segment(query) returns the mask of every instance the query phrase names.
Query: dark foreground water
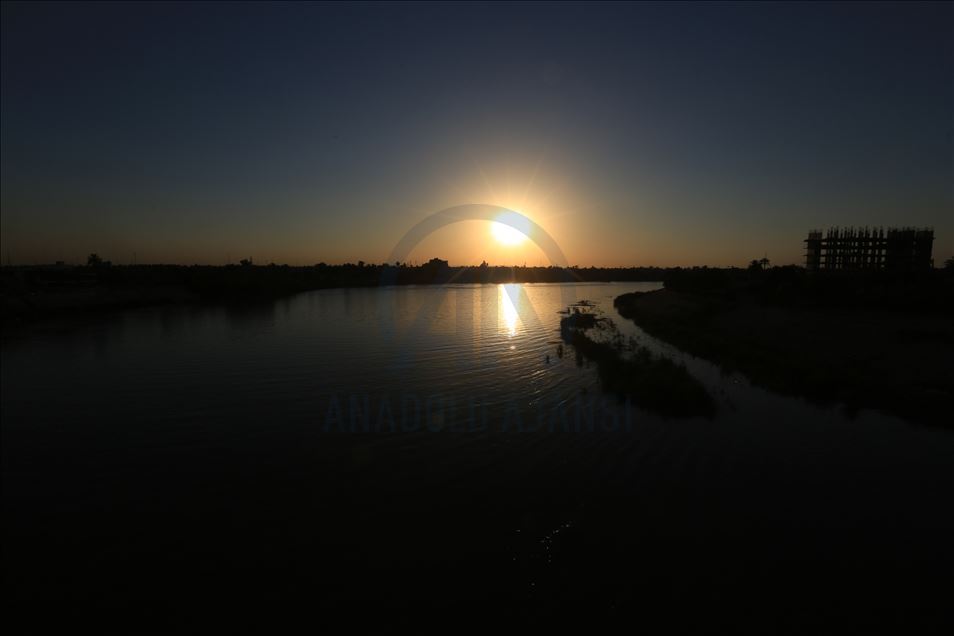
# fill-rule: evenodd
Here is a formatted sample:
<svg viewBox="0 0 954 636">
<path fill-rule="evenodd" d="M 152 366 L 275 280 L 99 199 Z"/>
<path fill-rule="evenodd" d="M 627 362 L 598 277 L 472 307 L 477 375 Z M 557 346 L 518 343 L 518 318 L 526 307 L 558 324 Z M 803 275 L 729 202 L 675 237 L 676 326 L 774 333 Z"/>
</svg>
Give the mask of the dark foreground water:
<svg viewBox="0 0 954 636">
<path fill-rule="evenodd" d="M 631 615 L 634 627 L 659 618 L 671 627 L 741 624 L 771 632 L 839 625 L 868 630 L 891 626 L 923 631 L 947 619 L 954 561 L 954 435 L 869 412 L 852 415 L 767 393 L 650 338 L 611 310 L 614 296 L 656 284 L 629 284 L 417 287 L 325 290 L 257 306 L 160 308 L 127 312 L 65 330 L 49 329 L 2 344 L 3 563 L 7 620 L 41 627 L 54 620 L 133 630 L 236 623 L 246 626 L 304 619 L 318 625 L 328 609 L 363 603 L 357 619 L 389 605 L 400 613 L 454 601 L 478 613 L 507 606 L 548 612 L 570 608 Z M 560 308 L 583 298 L 593 301 L 628 334 L 685 362 L 719 400 L 719 415 L 710 419 L 664 419 L 603 395 L 593 370 L 568 347 L 558 356 Z"/>
</svg>

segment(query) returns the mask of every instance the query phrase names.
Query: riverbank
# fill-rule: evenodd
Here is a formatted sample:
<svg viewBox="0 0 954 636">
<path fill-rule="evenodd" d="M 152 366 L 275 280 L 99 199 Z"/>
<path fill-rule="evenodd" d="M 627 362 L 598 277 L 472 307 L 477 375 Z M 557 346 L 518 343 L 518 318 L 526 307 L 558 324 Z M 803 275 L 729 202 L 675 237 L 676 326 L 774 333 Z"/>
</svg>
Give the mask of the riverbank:
<svg viewBox="0 0 954 636">
<path fill-rule="evenodd" d="M 686 292 L 667 289 L 652 292 L 624 294 L 613 301 L 619 313 L 651 334 L 691 354 L 712 361 L 727 371 L 740 371 L 754 383 L 779 393 L 800 396 L 821 403 L 843 403 L 849 411 L 865 408 L 878 409 L 910 421 L 952 428 L 950 414 L 954 405 L 954 321 L 944 312 L 907 312 L 864 308 L 809 306 L 794 307 L 768 304 L 746 294 L 724 295 Z"/>
<path fill-rule="evenodd" d="M 716 412 L 716 403 L 700 381 L 691 375 L 684 366 L 667 357 L 654 354 L 647 348 L 632 342 L 626 342 L 615 328 L 609 327 L 606 319 L 572 306 L 567 316 L 561 319 L 561 337 L 564 342 L 574 347 L 578 355 L 595 362 L 603 389 L 623 399 L 631 399 L 637 406 L 666 417 L 700 417 L 712 418 Z M 610 338 L 592 338 L 590 331 L 611 330 Z"/>
<path fill-rule="evenodd" d="M 107 312 L 149 306 L 198 302 L 239 303 L 268 301 L 306 291 L 333 288 L 460 283 L 475 284 L 633 281 L 660 281 L 668 270 L 657 268 L 589 268 L 469 266 L 453 267 L 438 258 L 420 265 L 400 264 L 356 264 L 300 266 L 276 265 L 257 266 L 247 261 L 241 265 L 213 266 L 145 265 L 109 265 L 74 266 L 62 265 L 1 267 L 0 272 L 0 312 L 4 336 L 40 323 L 90 318 Z"/>
</svg>

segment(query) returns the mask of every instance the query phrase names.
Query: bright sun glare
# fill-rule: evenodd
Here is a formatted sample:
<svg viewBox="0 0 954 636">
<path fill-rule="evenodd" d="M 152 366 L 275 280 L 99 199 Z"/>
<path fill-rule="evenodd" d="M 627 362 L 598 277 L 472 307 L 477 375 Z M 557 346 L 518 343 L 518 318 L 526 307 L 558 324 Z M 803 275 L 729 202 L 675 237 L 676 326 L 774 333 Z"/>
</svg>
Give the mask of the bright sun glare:
<svg viewBox="0 0 954 636">
<path fill-rule="evenodd" d="M 494 237 L 499 243 L 509 246 L 516 246 L 523 242 L 527 237 L 525 234 L 507 224 L 496 222 L 491 222 L 491 230 Z"/>
</svg>

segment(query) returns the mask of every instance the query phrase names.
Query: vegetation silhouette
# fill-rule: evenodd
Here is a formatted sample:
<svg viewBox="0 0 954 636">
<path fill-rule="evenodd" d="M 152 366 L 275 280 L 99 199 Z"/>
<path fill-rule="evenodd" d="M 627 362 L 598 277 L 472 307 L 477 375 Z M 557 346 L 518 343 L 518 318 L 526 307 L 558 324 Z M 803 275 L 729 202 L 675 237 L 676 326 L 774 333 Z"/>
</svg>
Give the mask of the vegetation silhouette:
<svg viewBox="0 0 954 636">
<path fill-rule="evenodd" d="M 579 306 L 573 306 L 560 323 L 562 340 L 574 347 L 578 355 L 596 363 L 600 382 L 604 390 L 632 400 L 635 405 L 667 417 L 690 417 L 694 416 L 713 417 L 716 411 L 716 403 L 699 380 L 692 376 L 684 366 L 665 356 L 655 354 L 646 347 L 624 339 L 607 318 L 599 316 Z M 588 334 L 593 330 L 608 331 L 607 338 L 595 339 Z M 557 353 L 562 358 L 562 344 Z"/>
<path fill-rule="evenodd" d="M 842 403 L 852 412 L 861 408 L 876 408 L 908 420 L 951 427 L 946 415 L 954 401 L 954 370 L 950 362 L 954 349 L 954 270 L 899 274 L 880 271 L 813 273 L 794 267 L 777 267 L 770 270 L 683 270 L 668 273 L 662 291 L 623 294 L 613 301 L 619 313 L 637 323 L 641 328 L 689 353 L 713 361 L 727 371 L 739 371 L 755 383 L 780 393 L 805 397 L 824 404 Z"/>
<path fill-rule="evenodd" d="M 321 263 L 310 266 L 256 265 L 251 258 L 242 259 L 238 265 L 215 266 L 197 265 L 115 265 L 95 253 L 89 255 L 86 266 L 47 265 L 43 266 L 8 266 L 0 268 L 2 291 L 0 295 L 0 313 L 7 325 L 31 322 L 48 317 L 68 317 L 72 314 L 160 304 L 205 301 L 228 302 L 256 302 L 316 289 L 392 285 L 542 283 L 571 282 L 660 281 L 668 270 L 654 267 L 611 268 L 492 266 L 485 262 L 478 266 L 450 266 L 447 261 L 436 258 L 418 266 L 407 263 L 384 264 L 348 263 L 336 265 Z"/>
</svg>

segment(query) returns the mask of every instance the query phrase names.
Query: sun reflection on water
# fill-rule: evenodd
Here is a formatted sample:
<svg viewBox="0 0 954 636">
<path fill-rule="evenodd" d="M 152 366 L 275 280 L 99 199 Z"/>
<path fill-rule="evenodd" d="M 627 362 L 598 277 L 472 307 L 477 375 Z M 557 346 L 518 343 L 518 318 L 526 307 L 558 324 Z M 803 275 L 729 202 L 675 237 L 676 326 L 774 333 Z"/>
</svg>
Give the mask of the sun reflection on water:
<svg viewBox="0 0 954 636">
<path fill-rule="evenodd" d="M 498 319 L 506 331 L 509 337 L 515 337 L 519 315 L 515 302 L 519 302 L 520 285 L 498 285 L 498 304 L 499 308 Z"/>
</svg>

